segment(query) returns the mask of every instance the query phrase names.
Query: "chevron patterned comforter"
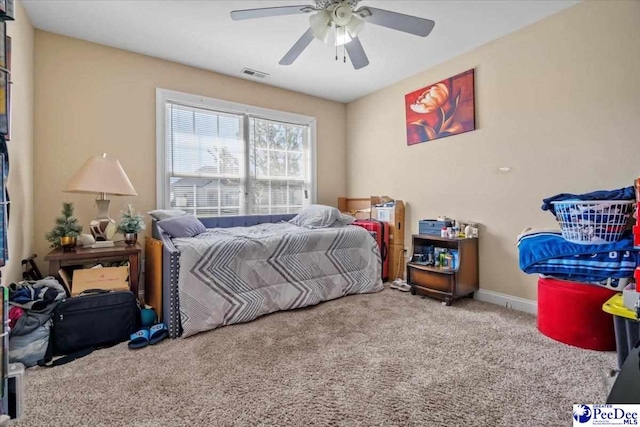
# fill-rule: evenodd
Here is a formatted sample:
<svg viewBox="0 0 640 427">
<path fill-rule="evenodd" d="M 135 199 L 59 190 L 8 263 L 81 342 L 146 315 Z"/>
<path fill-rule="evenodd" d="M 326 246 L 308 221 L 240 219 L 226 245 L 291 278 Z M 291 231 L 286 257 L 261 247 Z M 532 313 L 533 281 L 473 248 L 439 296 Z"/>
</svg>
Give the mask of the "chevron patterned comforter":
<svg viewBox="0 0 640 427">
<path fill-rule="evenodd" d="M 344 226 L 319 229 L 306 229 L 285 222 L 244 227 L 211 229 L 193 238 L 174 239 L 174 243 L 180 252 L 179 293 L 180 311 L 184 337 L 226 325 L 249 321 L 268 313 L 313 305 L 350 294 L 377 292 L 382 290 L 380 254 L 376 242 L 364 228 L 353 226 Z"/>
</svg>

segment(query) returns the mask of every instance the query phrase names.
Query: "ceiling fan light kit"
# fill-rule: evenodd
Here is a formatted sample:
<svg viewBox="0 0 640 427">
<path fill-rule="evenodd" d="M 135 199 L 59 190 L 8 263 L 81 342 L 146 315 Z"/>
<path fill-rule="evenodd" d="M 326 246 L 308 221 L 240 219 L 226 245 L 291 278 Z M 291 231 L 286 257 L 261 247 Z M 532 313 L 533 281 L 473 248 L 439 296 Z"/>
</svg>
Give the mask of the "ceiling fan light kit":
<svg viewBox="0 0 640 427">
<path fill-rule="evenodd" d="M 328 41 L 331 25 L 331 19 L 330 15 L 327 10 L 322 10 L 317 13 L 313 14 L 309 17 L 310 28 L 312 29 L 314 37 L 326 44 Z"/>
<path fill-rule="evenodd" d="M 331 33 L 335 34 L 334 43 L 336 48 L 343 45 L 355 69 L 359 69 L 368 65 L 369 61 L 358 37 L 364 26 L 365 22 L 419 36 L 426 37 L 433 29 L 435 22 L 431 20 L 370 7 L 357 8 L 359 0 L 315 0 L 315 6 L 306 5 L 274 7 L 232 11 L 230 16 L 234 20 L 239 20 L 296 14 L 313 13 L 309 18 L 310 27 L 285 55 L 280 61 L 280 65 L 291 65 L 315 38 L 327 44 Z"/>
<path fill-rule="evenodd" d="M 345 26 L 345 28 L 350 36 L 353 38 L 357 37 L 364 27 L 364 20 L 361 19 L 355 16 L 353 16 L 349 23 Z"/>
</svg>

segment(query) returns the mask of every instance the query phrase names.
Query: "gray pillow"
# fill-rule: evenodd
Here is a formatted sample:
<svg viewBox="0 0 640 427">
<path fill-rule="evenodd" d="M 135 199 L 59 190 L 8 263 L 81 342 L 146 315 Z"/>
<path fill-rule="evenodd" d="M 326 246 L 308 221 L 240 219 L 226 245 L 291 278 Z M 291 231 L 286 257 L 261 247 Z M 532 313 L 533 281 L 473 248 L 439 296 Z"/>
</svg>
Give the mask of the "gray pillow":
<svg viewBox="0 0 640 427">
<path fill-rule="evenodd" d="M 206 231 L 205 227 L 199 219 L 192 215 L 183 215 L 162 220 L 158 222 L 158 226 L 165 232 L 174 238 L 194 237 Z"/>
<path fill-rule="evenodd" d="M 324 228 L 332 226 L 336 221 L 342 219 L 342 215 L 340 211 L 333 207 L 321 205 L 311 205 L 299 211 L 298 215 L 289 221 L 291 223 L 298 226 L 312 229 L 319 228 Z"/>
<path fill-rule="evenodd" d="M 161 221 L 165 219 L 186 215 L 186 212 L 181 210 L 175 209 L 157 209 L 159 210 L 154 210 L 147 212 L 150 216 L 158 221 Z"/>
<path fill-rule="evenodd" d="M 342 213 L 338 221 L 341 225 L 349 225 L 356 221 L 356 218 L 350 215 Z"/>
</svg>

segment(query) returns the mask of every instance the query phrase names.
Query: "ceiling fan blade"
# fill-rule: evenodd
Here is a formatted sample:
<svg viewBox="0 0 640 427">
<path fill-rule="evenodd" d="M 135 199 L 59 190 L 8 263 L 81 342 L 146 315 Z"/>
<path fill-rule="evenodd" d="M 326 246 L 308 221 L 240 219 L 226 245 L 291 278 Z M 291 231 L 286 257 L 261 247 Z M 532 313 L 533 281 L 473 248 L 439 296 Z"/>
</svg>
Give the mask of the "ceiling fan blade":
<svg viewBox="0 0 640 427">
<path fill-rule="evenodd" d="M 298 5 L 296 6 L 288 6 L 264 8 L 241 10 L 237 10 L 231 11 L 231 18 L 234 20 L 242 20 L 276 16 L 288 15 L 302 13 L 307 13 L 314 10 L 308 5 Z"/>
<path fill-rule="evenodd" d="M 370 11 L 371 15 L 364 18 L 368 23 L 370 23 L 423 37 L 428 36 L 436 24 L 433 20 L 426 19 L 381 9 L 370 7 L 365 7 Z"/>
<path fill-rule="evenodd" d="M 355 36 L 350 42 L 345 44 L 346 49 L 353 66 L 356 70 L 364 67 L 368 65 L 369 61 L 367 56 L 359 39 Z"/>
<path fill-rule="evenodd" d="M 311 42 L 314 38 L 313 32 L 310 27 L 302 36 L 284 56 L 279 63 L 281 65 L 291 65 Z"/>
</svg>

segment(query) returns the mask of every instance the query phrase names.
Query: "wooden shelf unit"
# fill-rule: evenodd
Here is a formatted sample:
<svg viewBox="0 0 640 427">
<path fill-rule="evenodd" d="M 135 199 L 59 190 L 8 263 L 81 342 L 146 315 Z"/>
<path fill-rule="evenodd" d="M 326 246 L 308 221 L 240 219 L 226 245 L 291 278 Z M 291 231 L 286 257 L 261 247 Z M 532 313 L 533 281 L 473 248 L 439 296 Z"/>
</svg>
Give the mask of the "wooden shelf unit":
<svg viewBox="0 0 640 427">
<path fill-rule="evenodd" d="M 366 198 L 350 198 L 342 197 L 338 198 L 338 209 L 342 212 L 354 216 L 356 219 L 363 220 L 372 218 L 371 211 L 372 206 L 379 202 L 379 197 L 373 196 Z"/>
<path fill-rule="evenodd" d="M 457 268 L 439 267 L 429 266 L 418 263 L 411 262 L 407 264 L 407 282 L 411 287 L 412 295 L 420 294 L 443 300 L 447 305 L 451 305 L 453 300 L 464 297 L 472 297 L 474 292 L 479 289 L 478 258 L 478 238 L 458 238 L 450 239 L 437 236 L 423 235 L 412 235 L 413 253 L 425 253 L 428 246 L 457 250 L 459 262 Z"/>
<path fill-rule="evenodd" d="M 389 222 L 389 230 L 390 234 L 389 247 L 389 282 L 397 278 L 403 278 L 405 261 L 404 257 L 405 239 L 405 206 L 403 200 L 396 200 L 396 204 L 392 215 L 393 220 Z M 373 218 L 378 218 L 377 210 L 374 206 L 372 209 Z"/>
<path fill-rule="evenodd" d="M 389 276 L 388 280 L 392 281 L 396 278 L 403 278 L 404 274 L 405 222 L 405 203 L 401 200 L 395 200 L 395 208 L 393 214 L 393 221 L 389 221 L 389 229 L 390 235 L 388 252 L 389 254 Z M 376 196 L 372 196 L 367 198 L 338 198 L 338 208 L 341 212 L 353 215 L 358 219 L 378 219 L 377 212 L 375 205 L 380 203 L 380 197 Z"/>
</svg>

